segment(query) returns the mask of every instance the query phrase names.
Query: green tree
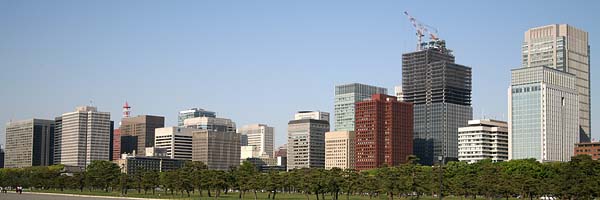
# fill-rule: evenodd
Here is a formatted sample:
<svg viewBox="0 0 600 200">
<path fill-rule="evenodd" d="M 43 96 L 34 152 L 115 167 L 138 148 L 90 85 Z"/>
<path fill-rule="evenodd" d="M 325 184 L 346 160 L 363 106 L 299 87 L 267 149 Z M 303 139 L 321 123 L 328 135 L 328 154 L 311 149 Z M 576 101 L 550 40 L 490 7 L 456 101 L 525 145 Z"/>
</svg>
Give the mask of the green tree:
<svg viewBox="0 0 600 200">
<path fill-rule="evenodd" d="M 341 187 L 343 192 L 346 193 L 346 200 L 349 200 L 350 196 L 351 195 L 356 191 L 358 190 L 359 186 L 358 186 L 360 178 L 360 174 L 357 171 L 353 169 L 345 169 L 343 172 L 343 176 L 344 178 L 342 183 L 342 187 Z"/>
<path fill-rule="evenodd" d="M 105 192 L 108 192 L 109 186 L 113 184 L 116 180 L 117 182 L 120 172 L 120 168 L 114 163 L 107 161 L 96 160 L 91 163 L 87 168 L 85 177 L 87 184 L 93 187 L 103 188 Z"/>
<path fill-rule="evenodd" d="M 152 194 L 155 194 L 155 190 L 158 186 L 160 182 L 160 176 L 158 172 L 154 170 L 145 170 L 147 171 L 143 172 L 142 179 L 142 185 L 144 189 L 145 194 L 147 194 L 148 190 L 152 189 Z"/>
</svg>

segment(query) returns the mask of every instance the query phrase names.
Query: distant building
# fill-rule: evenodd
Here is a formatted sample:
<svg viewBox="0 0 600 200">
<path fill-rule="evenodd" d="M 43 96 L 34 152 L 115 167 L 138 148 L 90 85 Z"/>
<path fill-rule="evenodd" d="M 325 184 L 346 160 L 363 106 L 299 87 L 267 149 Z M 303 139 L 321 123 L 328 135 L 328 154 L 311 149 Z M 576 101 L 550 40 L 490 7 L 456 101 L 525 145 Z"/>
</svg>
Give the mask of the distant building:
<svg viewBox="0 0 600 200">
<path fill-rule="evenodd" d="M 276 151 L 274 151 L 274 157 L 287 157 L 287 144 L 285 144 L 283 145 L 278 147 Z"/>
<path fill-rule="evenodd" d="M 587 155 L 591 156 L 593 160 L 599 160 L 600 158 L 600 142 L 588 142 L 584 143 L 579 143 L 575 144 L 574 154 L 575 156 L 580 155 Z"/>
<path fill-rule="evenodd" d="M 5 152 L 4 148 L 0 148 L 0 168 L 4 168 Z"/>
<path fill-rule="evenodd" d="M 145 156 L 148 157 L 158 157 L 169 158 L 168 153 L 167 155 L 167 150 L 166 148 L 148 147 L 147 147 L 145 151 Z"/>
<path fill-rule="evenodd" d="M 200 117 L 210 117 L 214 118 L 216 117 L 216 113 L 212 111 L 208 111 L 200 108 L 191 108 L 191 109 L 180 111 L 178 117 L 178 126 L 182 127 L 183 125 L 184 127 L 184 120 L 186 119 Z"/>
<path fill-rule="evenodd" d="M 259 148 L 256 146 L 241 146 L 241 150 L 240 157 L 241 155 L 240 159 L 242 159 L 242 161 L 248 158 L 258 158 L 261 156 Z"/>
<path fill-rule="evenodd" d="M 354 169 L 355 157 L 355 135 L 354 131 L 337 131 L 333 132 L 329 132 L 325 133 L 325 169 L 337 168 L 344 169 Z"/>
<path fill-rule="evenodd" d="M 224 170 L 228 170 L 232 167 L 240 165 L 240 134 L 235 132 L 223 132 L 208 130 L 194 130 L 192 134 L 193 147 L 192 156 L 192 161 L 200 161 L 206 164 L 209 169 Z"/>
<path fill-rule="evenodd" d="M 395 96 L 397 97 L 398 101 L 402 101 L 403 103 L 404 99 L 404 94 L 402 88 L 402 86 L 396 86 L 395 89 Z"/>
<path fill-rule="evenodd" d="M 121 154 L 123 153 L 121 150 L 121 136 L 120 131 L 119 129 L 115 129 L 113 132 L 113 146 L 112 155 L 113 161 L 116 160 L 120 159 Z"/>
<path fill-rule="evenodd" d="M 421 44 L 422 50 L 407 53 L 402 55 L 402 83 L 403 101 L 413 103 L 414 110 L 414 145 L 413 152 L 419 158 L 419 162 L 424 165 L 432 165 L 441 161 L 445 162 L 458 160 L 458 128 L 466 126 L 468 121 L 472 119 L 471 95 L 472 87 L 472 72 L 470 67 L 457 64 L 451 50 L 447 49 L 444 40 L 435 40 Z"/>
<path fill-rule="evenodd" d="M 388 166 L 396 166 L 407 162 L 409 155 L 413 155 L 413 103 L 399 102 L 396 97 L 383 94 L 374 94 L 371 99 L 356 103 L 355 152 L 355 168 L 358 170 L 366 170 L 380 167 L 384 164 Z"/>
<path fill-rule="evenodd" d="M 154 147 L 154 139 L 155 129 L 164 127 L 164 122 L 165 118 L 161 116 L 144 115 L 140 115 L 140 116 L 124 118 L 122 119 L 120 128 L 119 128 L 121 136 L 137 136 L 136 152 L 137 156 L 141 156 L 145 155 L 145 148 L 150 147 Z M 130 152 L 119 152 L 122 153 L 132 153 Z"/>
<path fill-rule="evenodd" d="M 493 162 L 508 161 L 508 127 L 507 122 L 487 119 L 483 119 L 481 120 L 470 120 L 467 127 L 463 127 L 459 128 L 459 161 L 462 161 L 470 163 L 474 163 L 486 159 L 491 159 Z"/>
<path fill-rule="evenodd" d="M 120 168 L 121 166 L 121 171 L 129 175 L 133 175 L 138 174 L 140 170 L 147 171 L 153 171 L 160 172 L 176 170 L 182 168 L 187 160 L 183 159 L 176 159 L 156 157 L 150 157 L 130 155 L 126 155 L 119 160 L 114 161 Z"/>
<path fill-rule="evenodd" d="M 335 101 L 334 105 L 335 123 L 335 131 L 354 131 L 355 103 L 369 98 L 374 94 L 387 94 L 387 89 L 379 87 L 356 83 L 349 84 L 339 85 L 335 87 Z"/>
<path fill-rule="evenodd" d="M 578 118 L 580 137 L 580 142 L 589 142 L 591 134 L 591 98 L 590 53 L 589 36 L 588 32 L 566 24 L 553 24 L 544 26 L 532 28 L 526 31 L 524 35 L 524 41 L 522 47 L 522 67 L 524 68 L 545 66 L 565 72 L 572 73 L 575 77 L 575 84 L 578 95 L 578 109 L 579 111 Z"/>
<path fill-rule="evenodd" d="M 329 114 L 324 112 L 317 112 L 301 111 L 296 115 L 294 120 L 289 121 L 288 126 L 287 170 L 299 168 L 325 168 L 325 132 L 330 131 L 329 118 Z"/>
<path fill-rule="evenodd" d="M 579 116 L 578 111 L 578 96 L 576 84 L 576 77 L 572 74 L 546 67 L 529 67 L 512 70 L 512 79 L 509 91 L 509 159 L 523 159 L 534 158 L 540 162 L 569 161 L 573 155 L 574 144 L 579 142 L 580 130 L 578 123 Z"/>
<path fill-rule="evenodd" d="M 192 160 L 192 132 L 197 130 L 192 128 L 174 127 L 167 127 L 163 128 L 157 128 L 155 132 L 155 148 L 165 148 L 167 156 L 174 159 L 181 159 Z"/>
<path fill-rule="evenodd" d="M 110 116 L 110 112 L 99 112 L 96 107 L 86 106 L 77 107 L 75 112 L 65 113 L 60 118 L 60 133 L 56 132 L 61 137 L 58 146 L 61 148 L 60 153 L 60 164 L 72 166 L 85 167 L 95 160 L 109 160 L 111 156 L 110 148 L 112 135 Z"/>
<path fill-rule="evenodd" d="M 247 125 L 240 128 L 239 131 L 246 142 L 242 146 L 252 146 L 257 147 L 258 152 L 258 156 L 263 156 L 272 157 L 272 154 L 274 146 L 274 128 L 268 126 L 264 124 L 253 124 L 251 125 Z"/>
<path fill-rule="evenodd" d="M 223 118 L 207 117 L 198 117 L 194 118 L 189 118 L 184 120 L 184 127 L 191 128 L 193 128 L 203 130 L 208 130 L 222 132 L 236 132 L 236 124 L 230 119 Z"/>
<path fill-rule="evenodd" d="M 53 143 L 55 128 L 54 120 L 34 119 L 20 121 L 7 123 L 6 128 L 6 142 L 5 165 L 6 168 L 19 168 L 35 166 L 47 166 L 53 164 Z"/>
</svg>

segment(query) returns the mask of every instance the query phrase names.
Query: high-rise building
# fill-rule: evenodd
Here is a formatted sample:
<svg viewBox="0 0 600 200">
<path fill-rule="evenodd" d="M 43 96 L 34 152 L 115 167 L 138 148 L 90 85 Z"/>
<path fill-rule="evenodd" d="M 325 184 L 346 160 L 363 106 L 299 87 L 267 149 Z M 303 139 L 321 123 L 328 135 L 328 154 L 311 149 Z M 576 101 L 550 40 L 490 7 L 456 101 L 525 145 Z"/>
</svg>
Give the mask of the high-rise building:
<svg viewBox="0 0 600 200">
<path fill-rule="evenodd" d="M 192 160 L 192 132 L 197 130 L 192 128 L 176 127 L 166 127 L 164 128 L 157 128 L 155 132 L 155 148 L 165 148 L 167 152 L 167 156 L 170 158 Z"/>
<path fill-rule="evenodd" d="M 576 86 L 578 94 L 579 123 L 580 141 L 589 143 L 591 134 L 591 109 L 590 88 L 591 84 L 590 80 L 590 50 L 588 33 L 582 30 L 566 24 L 554 24 L 533 28 L 526 31 L 522 48 L 522 68 L 545 66 L 573 74 L 576 78 Z"/>
<path fill-rule="evenodd" d="M 508 160 L 508 127 L 507 122 L 488 119 L 483 119 L 481 120 L 471 120 L 468 122 L 468 126 L 459 128 L 459 161 L 462 161 L 470 163 L 474 163 L 486 159 L 490 159 L 494 162 L 504 161 Z"/>
<path fill-rule="evenodd" d="M 207 165 L 208 169 L 225 170 L 229 170 L 231 167 L 240 165 L 240 134 L 235 132 L 224 132 L 209 130 L 194 130 L 192 134 L 193 147 L 192 152 L 192 161 L 201 161 Z"/>
<path fill-rule="evenodd" d="M 357 170 L 364 170 L 376 168 L 383 165 L 394 166 L 407 162 L 409 157 L 413 152 L 413 105 L 410 103 L 397 101 L 397 97 L 383 94 L 374 94 L 371 99 L 356 103 L 355 152 L 355 165 Z"/>
<path fill-rule="evenodd" d="M 335 87 L 335 101 L 334 105 L 335 123 L 335 131 L 354 131 L 355 103 L 369 98 L 374 94 L 387 94 L 387 89 L 379 87 L 356 83 L 349 84 L 339 85 Z"/>
<path fill-rule="evenodd" d="M 7 168 L 19 168 L 35 166 L 47 166 L 53 164 L 53 144 L 55 128 L 54 120 L 34 119 L 20 121 L 7 123 L 6 128 L 6 143 L 5 166 Z"/>
<path fill-rule="evenodd" d="M 164 127 L 164 122 L 165 118 L 161 116 L 144 115 L 140 115 L 140 116 L 124 118 L 122 119 L 120 128 L 119 128 L 121 136 L 136 136 L 138 141 L 136 147 L 135 151 L 137 156 L 145 156 L 145 148 L 150 147 L 154 147 L 155 137 L 154 138 L 155 129 Z M 131 152 L 120 152 L 123 153 L 133 153 Z"/>
<path fill-rule="evenodd" d="M 396 96 L 398 101 L 404 101 L 404 94 L 402 88 L 402 86 L 395 86 L 395 96 Z"/>
<path fill-rule="evenodd" d="M 444 40 L 438 40 L 427 43 L 419 51 L 403 54 L 402 75 L 402 88 L 404 101 L 414 103 L 414 154 L 418 157 L 421 164 L 428 165 L 444 161 L 458 160 L 458 128 L 466 126 L 468 121 L 472 119 L 471 94 L 471 68 L 455 63 L 455 59 L 450 50 L 446 49 Z"/>
<path fill-rule="evenodd" d="M 205 110 L 200 108 L 191 108 L 191 109 L 180 111 L 178 117 L 178 126 L 184 126 L 184 123 L 185 119 L 200 117 L 210 117 L 214 118 L 216 117 L 216 113 L 212 111 Z"/>
<path fill-rule="evenodd" d="M 61 162 L 60 157 L 61 159 L 61 153 L 62 133 L 62 117 L 55 117 L 55 121 L 54 119 L 55 125 L 54 138 L 53 147 L 54 145 L 53 152 L 53 164 L 60 164 Z"/>
<path fill-rule="evenodd" d="M 0 145 L 0 168 L 4 168 L 5 164 L 4 165 L 5 157 L 5 152 L 4 147 L 3 149 Z"/>
<path fill-rule="evenodd" d="M 205 130 L 209 130 L 221 132 L 236 132 L 236 125 L 231 119 L 211 117 L 196 117 L 194 118 L 189 118 L 184 120 L 184 127 Z"/>
<path fill-rule="evenodd" d="M 254 124 L 250 125 L 247 125 L 240 128 L 239 131 L 246 142 L 241 146 L 252 146 L 257 147 L 258 155 L 261 156 L 272 157 L 273 153 L 274 143 L 273 144 L 274 138 L 274 128 L 268 126 L 264 124 Z"/>
<path fill-rule="evenodd" d="M 354 143 L 355 136 L 354 131 L 336 131 L 325 133 L 325 169 L 339 168 L 342 169 L 353 169 L 355 160 L 355 141 Z"/>
<path fill-rule="evenodd" d="M 302 111 L 295 115 L 295 120 L 289 121 L 288 126 L 287 170 L 290 170 L 298 168 L 324 168 L 325 164 L 325 132 L 330 131 L 329 117 L 329 113 L 319 112 Z"/>
<path fill-rule="evenodd" d="M 555 161 L 569 161 L 573 153 L 575 143 L 579 142 L 579 131 L 578 96 L 575 75 L 547 67 L 530 67 L 512 70 L 512 79 L 509 91 L 509 159 L 521 159 L 534 158 L 540 162 Z"/>
<path fill-rule="evenodd" d="M 591 156 L 593 160 L 599 160 L 600 158 L 600 142 L 587 142 L 583 143 L 579 143 L 575 144 L 574 154 L 575 156 L 580 155 L 587 155 Z"/>
<path fill-rule="evenodd" d="M 60 135 L 60 139 L 55 146 L 60 147 L 60 163 L 69 166 L 85 167 L 95 160 L 109 160 L 111 156 L 112 152 L 110 152 L 111 138 L 112 130 L 111 129 L 110 112 L 99 112 L 96 107 L 86 106 L 76 107 L 76 111 L 62 114 L 59 118 L 60 128 L 56 135 Z"/>
<path fill-rule="evenodd" d="M 121 136 L 120 131 L 119 129 L 115 129 L 113 132 L 113 146 L 112 155 L 113 161 L 116 160 L 120 159 L 121 157 L 122 152 L 121 151 Z"/>
</svg>

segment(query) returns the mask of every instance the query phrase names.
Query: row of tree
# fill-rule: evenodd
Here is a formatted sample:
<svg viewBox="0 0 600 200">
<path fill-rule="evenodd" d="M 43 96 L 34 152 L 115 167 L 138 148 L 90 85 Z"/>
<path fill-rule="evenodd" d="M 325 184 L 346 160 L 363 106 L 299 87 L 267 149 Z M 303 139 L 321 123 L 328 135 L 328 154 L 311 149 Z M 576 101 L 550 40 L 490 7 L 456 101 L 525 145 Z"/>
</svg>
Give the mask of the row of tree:
<svg viewBox="0 0 600 200">
<path fill-rule="evenodd" d="M 237 191 L 241 200 L 250 192 L 255 200 L 258 192 L 267 192 L 269 199 L 276 199 L 276 195 L 281 192 L 303 194 L 308 199 L 313 196 L 318 200 L 324 200 L 326 195 L 336 200 L 341 196 L 362 195 L 371 197 L 386 196 L 390 199 L 398 197 L 418 198 L 425 195 L 449 195 L 466 198 L 485 197 L 489 199 L 519 197 L 532 199 L 544 196 L 558 197 L 562 199 L 592 199 L 600 196 L 600 162 L 592 160 L 589 156 L 575 156 L 570 162 L 540 163 L 533 160 L 516 160 L 494 163 L 487 159 L 473 164 L 461 162 L 451 162 L 443 166 L 422 166 L 412 162 L 398 166 L 380 168 L 366 171 L 344 170 L 335 168 L 330 170 L 318 169 L 299 169 L 288 172 L 271 171 L 267 172 L 259 172 L 251 163 L 245 162 L 240 166 L 226 171 L 210 170 L 201 162 L 187 162 L 184 167 L 173 171 L 160 172 L 143 170 L 131 175 L 124 174 L 116 164 L 106 161 L 95 161 L 88 166 L 84 172 L 69 174 L 64 172 L 62 166 L 36 167 L 18 169 L 12 168 L 0 169 L 0 186 L 7 187 L 22 186 L 33 189 L 47 189 L 61 190 L 65 189 L 115 191 L 127 193 L 130 189 L 154 194 L 158 188 L 166 194 L 188 196 L 192 193 L 198 193 L 199 198 L 210 197 L 219 198 L 223 192 Z"/>
</svg>

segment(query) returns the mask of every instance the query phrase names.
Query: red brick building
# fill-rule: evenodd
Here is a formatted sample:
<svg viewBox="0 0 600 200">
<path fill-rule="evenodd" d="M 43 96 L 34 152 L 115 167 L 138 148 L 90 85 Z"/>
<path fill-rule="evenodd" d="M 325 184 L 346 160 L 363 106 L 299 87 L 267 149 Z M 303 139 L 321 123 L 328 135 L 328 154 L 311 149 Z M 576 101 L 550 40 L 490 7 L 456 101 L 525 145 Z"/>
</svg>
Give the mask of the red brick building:
<svg viewBox="0 0 600 200">
<path fill-rule="evenodd" d="M 115 129 L 113 132 L 113 152 L 110 152 L 114 155 L 112 157 L 113 159 L 114 160 L 119 160 L 121 157 L 121 134 L 119 129 Z"/>
<path fill-rule="evenodd" d="M 593 160 L 599 160 L 600 158 L 600 142 L 589 142 L 585 143 L 579 143 L 575 144 L 575 148 L 574 153 L 576 155 L 589 155 L 591 156 Z"/>
<path fill-rule="evenodd" d="M 395 166 L 407 162 L 407 157 L 413 153 L 413 107 L 412 103 L 402 102 L 397 101 L 397 97 L 381 94 L 374 94 L 371 99 L 356 103 L 355 110 L 355 165 L 357 170 L 364 170 L 376 168 L 385 164 L 389 166 Z"/>
</svg>

